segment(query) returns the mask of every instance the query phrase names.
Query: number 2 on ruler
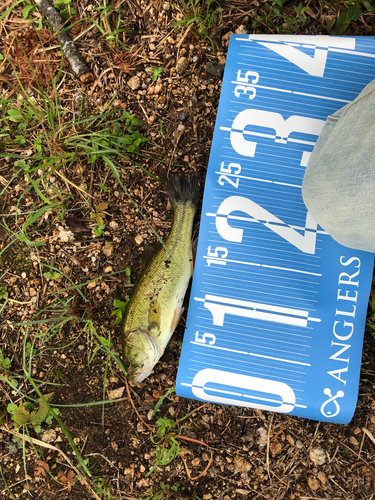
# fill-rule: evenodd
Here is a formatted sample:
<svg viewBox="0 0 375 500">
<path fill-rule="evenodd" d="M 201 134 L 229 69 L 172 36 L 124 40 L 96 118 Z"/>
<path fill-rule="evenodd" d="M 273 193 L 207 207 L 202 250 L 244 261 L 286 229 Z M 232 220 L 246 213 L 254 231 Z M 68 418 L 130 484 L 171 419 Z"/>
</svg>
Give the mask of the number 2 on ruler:
<svg viewBox="0 0 375 500">
<path fill-rule="evenodd" d="M 216 216 L 216 228 L 221 237 L 228 241 L 241 243 L 243 238 L 243 229 L 231 227 L 228 222 L 228 217 L 232 212 L 239 211 L 244 212 L 253 218 L 254 222 L 260 222 L 304 253 L 315 254 L 316 236 L 317 224 L 309 212 L 307 212 L 304 234 L 301 234 L 268 211 L 256 203 L 247 198 L 239 196 L 231 196 L 223 201 L 219 207 Z"/>
</svg>

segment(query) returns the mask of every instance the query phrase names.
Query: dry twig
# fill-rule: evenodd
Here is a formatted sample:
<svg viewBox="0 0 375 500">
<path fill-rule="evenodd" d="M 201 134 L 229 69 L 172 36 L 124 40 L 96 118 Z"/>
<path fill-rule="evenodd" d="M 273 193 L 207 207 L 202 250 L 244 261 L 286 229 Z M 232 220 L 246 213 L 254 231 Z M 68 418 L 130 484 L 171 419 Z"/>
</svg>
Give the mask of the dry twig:
<svg viewBox="0 0 375 500">
<path fill-rule="evenodd" d="M 95 79 L 92 73 L 77 50 L 71 37 L 67 32 L 60 32 L 63 28 L 64 24 L 59 12 L 54 8 L 48 0 L 34 0 L 34 1 L 43 17 L 50 23 L 66 57 L 70 64 L 73 71 L 82 83 L 90 83 Z"/>
<path fill-rule="evenodd" d="M 152 427 L 147 424 L 142 418 L 135 407 L 135 406 L 131 397 L 129 387 L 128 382 L 126 377 L 124 377 L 125 384 L 128 396 L 129 401 L 136 414 L 141 422 L 150 430 L 152 430 Z"/>
<path fill-rule="evenodd" d="M 213 457 L 213 453 L 211 449 L 210 451 L 211 455 L 207 466 L 206 467 L 202 472 L 195 477 L 191 477 L 187 464 L 183 456 L 180 453 L 180 458 L 181 458 L 183 462 L 189 479 L 193 481 L 194 481 L 205 475 L 211 465 Z M 203 444 L 208 447 L 209 446 L 204 443 L 201 444 Z"/>
</svg>

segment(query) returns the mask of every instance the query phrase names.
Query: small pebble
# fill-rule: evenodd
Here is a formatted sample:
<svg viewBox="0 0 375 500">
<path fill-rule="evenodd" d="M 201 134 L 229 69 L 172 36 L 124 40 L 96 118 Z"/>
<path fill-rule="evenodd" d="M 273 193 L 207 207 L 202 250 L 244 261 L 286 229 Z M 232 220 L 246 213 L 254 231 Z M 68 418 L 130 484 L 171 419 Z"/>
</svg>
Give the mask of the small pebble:
<svg viewBox="0 0 375 500">
<path fill-rule="evenodd" d="M 315 491 L 316 490 L 320 488 L 320 483 L 317 478 L 316 478 L 313 476 L 308 476 L 307 481 L 308 479 L 308 484 L 311 490 Z"/>
<path fill-rule="evenodd" d="M 316 466 L 323 465 L 326 461 L 326 454 L 324 450 L 320 447 L 315 447 L 310 450 L 309 456 L 311 460 Z"/>
<path fill-rule="evenodd" d="M 121 398 L 124 392 L 125 388 L 126 387 L 121 387 L 116 389 L 110 390 L 108 392 L 108 398 L 111 400 L 119 398 Z"/>
<path fill-rule="evenodd" d="M 358 440 L 353 436 L 350 436 L 349 439 L 349 443 L 355 446 L 358 446 L 359 444 Z"/>
<path fill-rule="evenodd" d="M 48 429 L 43 433 L 42 440 L 44 442 L 51 443 L 56 441 L 57 436 L 56 431 L 52 429 Z"/>
<path fill-rule="evenodd" d="M 176 70 L 177 72 L 180 76 L 184 74 L 188 67 L 189 62 L 187 58 L 185 57 L 180 57 L 176 65 Z"/>
<path fill-rule="evenodd" d="M 185 130 L 185 126 L 181 124 L 179 124 L 177 129 L 179 132 L 183 132 Z"/>
<path fill-rule="evenodd" d="M 59 238 L 61 242 L 65 243 L 69 242 L 74 241 L 74 234 L 69 230 L 66 231 L 62 226 L 58 226 L 59 232 L 58 238 Z"/>
<path fill-rule="evenodd" d="M 220 79 L 223 75 L 224 71 L 224 66 L 215 61 L 211 61 L 207 63 L 205 68 L 207 73 L 211 74 L 216 77 Z"/>
<path fill-rule="evenodd" d="M 113 242 L 110 242 L 106 241 L 104 245 L 102 251 L 107 257 L 113 256 L 112 255 L 114 251 L 114 246 Z"/>
<path fill-rule="evenodd" d="M 17 444 L 15 444 L 11 442 L 9 445 L 9 454 L 13 454 L 17 453 L 18 449 L 16 445 Z"/>
<path fill-rule="evenodd" d="M 133 76 L 135 77 L 130 78 L 127 83 L 130 88 L 134 91 L 138 89 L 140 89 L 139 88 L 141 84 L 140 78 L 137 76 Z"/>
<path fill-rule="evenodd" d="M 248 33 L 245 27 L 246 26 L 240 25 L 235 31 L 236 34 L 246 34 Z"/>
<path fill-rule="evenodd" d="M 139 233 L 135 238 L 135 242 L 139 245 L 141 245 L 142 244 L 144 240 L 142 236 Z"/>
</svg>

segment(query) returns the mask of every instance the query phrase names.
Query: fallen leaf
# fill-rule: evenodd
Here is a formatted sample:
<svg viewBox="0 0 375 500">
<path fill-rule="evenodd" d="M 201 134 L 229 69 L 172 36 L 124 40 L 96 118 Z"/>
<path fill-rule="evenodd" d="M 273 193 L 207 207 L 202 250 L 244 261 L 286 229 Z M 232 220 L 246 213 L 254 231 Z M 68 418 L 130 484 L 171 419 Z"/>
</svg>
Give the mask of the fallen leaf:
<svg viewBox="0 0 375 500">
<path fill-rule="evenodd" d="M 77 479 L 75 478 L 74 473 L 71 469 L 66 476 L 63 471 L 59 471 L 57 477 L 57 478 L 61 483 L 66 484 L 67 484 L 68 488 L 68 492 L 72 491 L 71 490 L 71 486 L 74 485 Z"/>
<path fill-rule="evenodd" d="M 98 213 L 102 211 L 107 209 L 109 204 L 104 202 L 103 202 L 96 206 L 95 204 L 95 207 L 97 213 Z"/>
<path fill-rule="evenodd" d="M 103 218 L 102 217 L 106 214 L 100 213 L 95 213 L 97 214 L 93 214 L 95 215 L 95 219 L 98 226 L 103 226 L 104 224 Z"/>
<path fill-rule="evenodd" d="M 70 228 L 71 232 L 75 233 L 86 232 L 91 230 L 87 228 L 86 228 L 82 222 L 78 219 L 74 217 L 70 216 L 64 219 L 67 226 Z"/>
<path fill-rule="evenodd" d="M 46 471 L 49 471 L 50 469 L 48 463 L 41 460 L 36 460 L 36 465 L 37 463 L 38 467 L 36 467 L 34 472 L 35 476 L 41 476 L 46 477 Z"/>
</svg>

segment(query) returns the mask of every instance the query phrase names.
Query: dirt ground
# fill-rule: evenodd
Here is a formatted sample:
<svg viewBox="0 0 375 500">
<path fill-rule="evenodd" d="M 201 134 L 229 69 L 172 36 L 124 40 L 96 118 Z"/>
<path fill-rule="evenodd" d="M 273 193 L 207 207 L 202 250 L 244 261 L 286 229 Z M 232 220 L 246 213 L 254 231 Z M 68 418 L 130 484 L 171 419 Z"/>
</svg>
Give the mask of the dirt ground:
<svg viewBox="0 0 375 500">
<path fill-rule="evenodd" d="M 157 179 L 168 177 L 173 172 L 198 172 L 205 177 L 221 86 L 221 74 L 213 75 L 207 63 L 214 61 L 224 66 L 230 33 L 274 33 L 321 34 L 342 34 L 335 21 L 348 7 L 348 2 L 232 0 L 209 3 L 150 0 L 122 0 L 112 3 L 113 10 L 103 10 L 104 0 L 76 0 L 71 35 L 94 77 L 92 83 L 81 83 L 65 59 L 54 95 L 49 84 L 59 70 L 62 53 L 49 27 L 36 31 L 41 16 L 35 8 L 25 15 L 25 2 L 8 11 L 13 2 L 3 0 L 0 9 L 0 80 L 3 114 L 12 98 L 20 102 L 26 94 L 43 108 L 43 100 L 35 89 L 36 81 L 53 102 L 56 96 L 65 120 L 75 120 L 83 107 L 87 117 L 110 109 L 121 114 L 124 110 L 144 122 L 139 131 L 148 141 L 140 144 L 140 152 L 118 160 L 122 173 L 117 179 L 102 157 L 90 164 L 83 155 L 55 170 L 48 163 L 45 178 L 35 166 L 44 156 L 36 157 L 47 119 L 33 122 L 13 143 L 4 141 L 0 131 L 0 286 L 9 296 L 0 300 L 0 396 L 0 498 L 62 499 L 79 500 L 91 499 L 290 500 L 375 500 L 375 367 L 374 308 L 370 300 L 363 355 L 358 404 L 353 420 L 347 425 L 329 424 L 255 410 L 208 404 L 180 398 L 173 392 L 184 329 L 184 315 L 165 354 L 150 377 L 127 393 L 124 374 L 107 352 L 121 352 L 120 325 L 114 323 L 114 301 L 129 295 L 143 268 L 148 245 L 157 239 L 140 212 L 146 215 L 153 229 L 164 239 L 173 223 L 166 193 Z M 52 401 L 60 410 L 59 416 L 92 475 L 87 477 L 61 425 L 54 419 L 50 426 L 44 419 L 36 430 L 28 419 L 18 429 L 11 417 L 10 402 L 19 408 L 32 398 L 38 409 L 37 389 L 45 395 L 54 392 Z M 374 35 L 375 14 L 365 2 L 357 2 L 362 15 L 348 22 L 344 35 Z M 160 453 L 159 418 L 170 419 L 166 448 L 177 447 L 176 458 L 148 474 Z M 48 146 L 56 155 L 68 152 L 64 138 L 51 132 Z M 21 172 L 15 156 L 30 157 L 29 169 Z M 40 217 L 28 225 L 30 215 L 41 208 Z M 199 232 L 199 212 L 194 225 L 194 236 Z M 105 227 L 95 233 L 100 217 Z M 155 405 L 167 393 L 155 413 Z M 16 390 L 10 383 L 17 380 Z"/>
</svg>

